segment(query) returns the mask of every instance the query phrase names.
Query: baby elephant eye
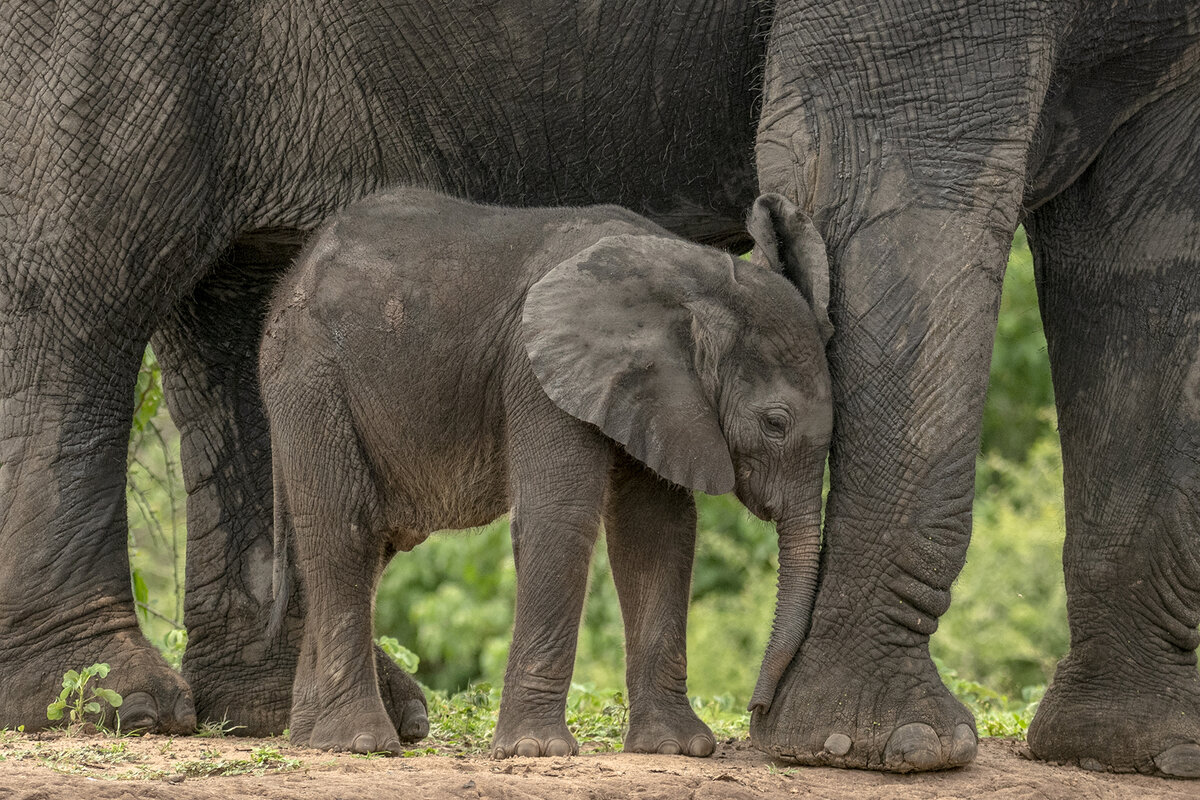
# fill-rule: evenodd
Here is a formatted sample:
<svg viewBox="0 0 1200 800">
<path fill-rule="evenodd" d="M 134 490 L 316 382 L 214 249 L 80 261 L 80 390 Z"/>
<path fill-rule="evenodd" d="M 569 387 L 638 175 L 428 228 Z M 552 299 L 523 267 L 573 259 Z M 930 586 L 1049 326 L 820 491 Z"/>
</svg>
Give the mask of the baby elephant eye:
<svg viewBox="0 0 1200 800">
<path fill-rule="evenodd" d="M 764 413 L 761 419 L 761 423 L 764 433 L 771 438 L 784 438 L 786 435 L 791 423 L 790 415 L 785 411 L 781 409 L 773 409 Z"/>
</svg>

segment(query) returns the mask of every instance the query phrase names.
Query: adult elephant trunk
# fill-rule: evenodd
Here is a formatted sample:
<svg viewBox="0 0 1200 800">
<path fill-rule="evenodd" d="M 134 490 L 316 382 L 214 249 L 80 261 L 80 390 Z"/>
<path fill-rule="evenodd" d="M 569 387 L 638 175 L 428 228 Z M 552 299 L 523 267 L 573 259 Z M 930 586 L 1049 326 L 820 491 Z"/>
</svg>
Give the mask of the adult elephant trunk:
<svg viewBox="0 0 1200 800">
<path fill-rule="evenodd" d="M 820 561 L 822 478 L 827 451 L 826 445 L 811 452 L 810 462 L 801 469 L 799 475 L 805 488 L 796 495 L 795 511 L 784 514 L 776 523 L 779 540 L 779 569 L 776 610 L 771 635 L 766 648 L 758 679 L 749 706 L 750 711 L 768 712 L 780 679 L 800 648 L 808 629 L 817 590 Z"/>
<path fill-rule="evenodd" d="M 831 266 L 831 317 L 835 332 L 828 349 L 835 415 L 820 581 L 807 635 L 785 669 L 772 702 L 753 714 L 750 736 L 760 749 L 804 763 L 908 771 L 950 767 L 973 759 L 976 744 L 973 719 L 943 685 L 928 655 L 928 638 L 949 603 L 950 586 L 963 565 L 970 531 L 975 459 L 1006 254 L 1018 220 L 1025 170 L 1041 95 L 1034 60 L 1044 57 L 1036 30 L 945 17 L 931 38 L 922 4 L 903 1 L 871 6 L 781 1 L 772 30 L 757 154 L 761 189 L 785 194 L 809 211 L 826 243 Z M 1013 50 L 1029 54 L 1031 64 L 1012 58 Z M 985 75 L 971 64 L 989 64 Z"/>
</svg>

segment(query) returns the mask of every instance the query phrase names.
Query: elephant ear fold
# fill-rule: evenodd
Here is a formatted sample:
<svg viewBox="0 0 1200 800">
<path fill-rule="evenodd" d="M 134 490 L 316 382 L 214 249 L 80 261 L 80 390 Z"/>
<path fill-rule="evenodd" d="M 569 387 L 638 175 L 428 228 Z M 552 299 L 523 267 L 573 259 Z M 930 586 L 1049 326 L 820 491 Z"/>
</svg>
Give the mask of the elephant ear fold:
<svg viewBox="0 0 1200 800">
<path fill-rule="evenodd" d="M 528 290 L 523 310 L 522 337 L 534 374 L 551 400 L 567 414 L 594 425 L 660 476 L 683 487 L 719 495 L 734 489 L 734 470 L 714 405 L 703 389 L 693 365 L 692 315 L 684 303 L 693 298 L 705 270 L 728 269 L 728 258 L 715 258 L 706 248 L 661 236 L 626 235 L 607 237 L 553 268 Z"/>
<path fill-rule="evenodd" d="M 810 217 L 791 201 L 779 194 L 770 193 L 760 196 L 754 203 L 747 222 L 747 229 L 756 244 L 756 258 L 765 261 L 766 265 L 788 278 L 803 295 L 813 312 L 823 341 L 827 343 L 834 332 L 828 313 L 830 297 L 830 270 L 825 245 Z"/>
</svg>

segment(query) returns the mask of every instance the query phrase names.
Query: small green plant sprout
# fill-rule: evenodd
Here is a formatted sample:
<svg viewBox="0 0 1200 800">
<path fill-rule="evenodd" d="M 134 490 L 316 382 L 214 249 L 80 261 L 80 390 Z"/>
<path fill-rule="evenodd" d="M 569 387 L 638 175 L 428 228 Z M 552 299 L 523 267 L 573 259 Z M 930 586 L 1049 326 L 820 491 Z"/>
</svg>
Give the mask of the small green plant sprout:
<svg viewBox="0 0 1200 800">
<path fill-rule="evenodd" d="M 402 669 L 411 674 L 415 674 L 419 666 L 420 657 L 399 643 L 397 639 L 385 635 L 375 640 L 380 648 Z"/>
<path fill-rule="evenodd" d="M 95 683 L 88 687 L 94 677 L 98 681 L 108 676 L 111 667 L 105 663 L 96 663 L 79 671 L 69 670 L 64 674 L 62 684 L 63 688 L 57 700 L 47 706 L 47 718 L 52 721 L 63 720 L 64 714 L 68 714 L 68 727 L 73 728 L 84 724 L 88 715 L 104 716 L 102 702 L 115 709 L 122 705 L 123 698 L 114 690 L 102 688 Z"/>
<path fill-rule="evenodd" d="M 226 718 L 219 721 L 210 720 L 200 723 L 194 735 L 201 738 L 223 738 L 231 734 L 236 730 L 244 728 L 246 726 L 235 725 Z"/>
</svg>

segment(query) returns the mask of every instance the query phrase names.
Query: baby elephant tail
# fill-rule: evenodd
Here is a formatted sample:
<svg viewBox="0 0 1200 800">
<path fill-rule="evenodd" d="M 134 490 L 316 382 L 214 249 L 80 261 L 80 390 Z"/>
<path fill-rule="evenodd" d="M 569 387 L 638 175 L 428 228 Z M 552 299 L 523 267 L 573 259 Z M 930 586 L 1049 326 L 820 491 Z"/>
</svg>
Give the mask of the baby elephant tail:
<svg viewBox="0 0 1200 800">
<path fill-rule="evenodd" d="M 274 522 L 272 586 L 273 594 L 272 608 L 267 630 L 267 642 L 275 642 L 282 634 L 292 588 L 288 559 L 289 548 L 294 535 L 292 520 L 287 502 L 286 493 L 282 478 L 281 466 L 277 455 L 273 452 L 272 457 Z"/>
</svg>

